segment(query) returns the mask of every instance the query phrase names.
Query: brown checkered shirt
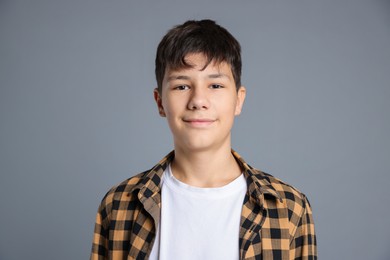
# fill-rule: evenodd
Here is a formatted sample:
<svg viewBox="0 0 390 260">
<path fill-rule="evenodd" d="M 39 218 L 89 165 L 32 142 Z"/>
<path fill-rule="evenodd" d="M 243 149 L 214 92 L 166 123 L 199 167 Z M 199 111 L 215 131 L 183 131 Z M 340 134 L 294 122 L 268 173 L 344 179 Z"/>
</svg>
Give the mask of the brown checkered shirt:
<svg viewBox="0 0 390 260">
<path fill-rule="evenodd" d="M 243 203 L 238 243 L 239 247 L 240 259 L 317 259 L 316 238 L 311 208 L 306 196 L 291 186 L 284 183 L 272 176 L 251 167 L 236 152 L 231 151 L 240 165 L 246 179 L 248 189 Z M 112 188 L 103 199 L 97 212 L 91 255 L 91 259 L 147 259 L 150 253 L 155 239 L 156 227 L 159 223 L 161 203 L 161 180 L 164 171 L 175 155 L 173 151 L 150 170 L 134 176 Z"/>
</svg>

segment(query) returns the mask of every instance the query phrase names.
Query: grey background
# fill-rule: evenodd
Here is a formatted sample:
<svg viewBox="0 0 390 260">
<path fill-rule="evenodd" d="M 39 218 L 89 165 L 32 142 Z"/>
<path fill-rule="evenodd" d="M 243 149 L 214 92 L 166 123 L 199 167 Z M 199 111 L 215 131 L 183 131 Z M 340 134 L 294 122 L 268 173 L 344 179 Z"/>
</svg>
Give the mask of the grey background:
<svg viewBox="0 0 390 260">
<path fill-rule="evenodd" d="M 110 187 L 136 173 L 150 168 L 172 149 L 171 135 L 164 119 L 159 117 L 152 96 L 154 86 L 154 57 L 157 43 L 169 28 L 188 19 L 212 18 L 231 31 L 243 45 L 243 83 L 247 88 L 248 94 L 243 113 L 237 120 L 233 132 L 233 146 L 249 163 L 284 180 L 306 193 L 313 207 L 321 259 L 390 259 L 389 239 L 390 157 L 390 1 L 333 0 L 329 1 L 215 1 L 167 1 L 37 0 L 33 1 L 1 0 L 0 8 L 0 259 L 88 259 L 95 215 L 100 200 Z"/>
</svg>

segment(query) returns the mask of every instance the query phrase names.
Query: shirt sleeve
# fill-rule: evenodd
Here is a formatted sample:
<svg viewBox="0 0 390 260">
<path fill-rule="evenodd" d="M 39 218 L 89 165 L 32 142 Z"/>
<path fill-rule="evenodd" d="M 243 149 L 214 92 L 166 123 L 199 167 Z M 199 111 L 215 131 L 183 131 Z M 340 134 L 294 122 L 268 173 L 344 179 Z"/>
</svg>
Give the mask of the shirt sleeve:
<svg viewBox="0 0 390 260">
<path fill-rule="evenodd" d="M 308 199 L 304 196 L 304 203 L 301 217 L 299 222 L 294 236 L 291 241 L 290 248 L 291 259 L 302 260 L 317 260 L 317 245 L 315 231 L 314 223 L 312 214 L 312 210 Z"/>
<path fill-rule="evenodd" d="M 107 221 L 107 215 L 105 209 L 102 205 L 100 205 L 96 218 L 93 237 L 92 249 L 91 253 L 90 260 L 99 260 L 108 259 L 108 228 L 106 223 Z"/>
</svg>

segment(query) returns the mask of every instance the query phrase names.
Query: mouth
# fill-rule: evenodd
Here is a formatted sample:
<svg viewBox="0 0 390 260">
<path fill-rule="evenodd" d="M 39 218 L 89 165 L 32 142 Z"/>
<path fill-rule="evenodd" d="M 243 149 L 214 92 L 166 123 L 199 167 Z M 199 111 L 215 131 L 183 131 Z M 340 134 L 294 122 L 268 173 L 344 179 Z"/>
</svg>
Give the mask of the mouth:
<svg viewBox="0 0 390 260">
<path fill-rule="evenodd" d="M 194 127 L 205 127 L 210 125 L 214 123 L 217 120 L 212 119 L 198 118 L 187 118 L 182 120 L 184 121 L 184 122 Z"/>
</svg>

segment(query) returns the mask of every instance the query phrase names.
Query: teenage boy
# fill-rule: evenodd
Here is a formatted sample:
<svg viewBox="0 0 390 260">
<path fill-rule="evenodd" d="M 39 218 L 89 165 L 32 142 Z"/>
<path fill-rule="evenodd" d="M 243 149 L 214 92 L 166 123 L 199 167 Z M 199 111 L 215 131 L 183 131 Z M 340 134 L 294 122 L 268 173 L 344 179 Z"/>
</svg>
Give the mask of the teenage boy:
<svg viewBox="0 0 390 260">
<path fill-rule="evenodd" d="M 248 165 L 231 147 L 231 130 L 235 116 L 240 115 L 247 92 L 240 82 L 241 70 L 240 44 L 228 31 L 210 20 L 188 21 L 170 30 L 160 42 L 157 51 L 155 72 L 158 86 L 153 92 L 160 116 L 166 117 L 173 136 L 174 150 L 151 169 L 135 176 L 112 188 L 104 197 L 97 213 L 91 259 L 154 259 L 171 260 L 194 259 L 203 260 L 214 259 L 317 259 L 316 240 L 310 205 L 304 194 L 287 184 Z"/>
</svg>

